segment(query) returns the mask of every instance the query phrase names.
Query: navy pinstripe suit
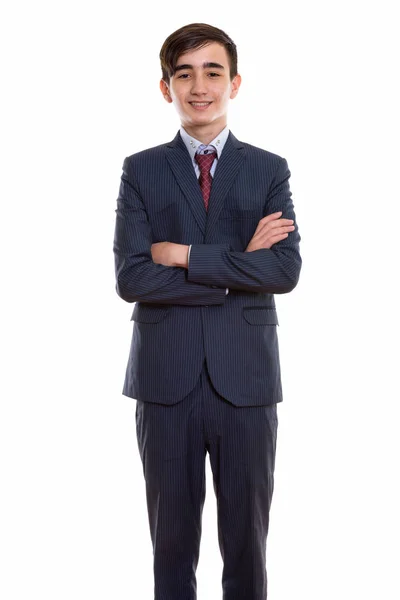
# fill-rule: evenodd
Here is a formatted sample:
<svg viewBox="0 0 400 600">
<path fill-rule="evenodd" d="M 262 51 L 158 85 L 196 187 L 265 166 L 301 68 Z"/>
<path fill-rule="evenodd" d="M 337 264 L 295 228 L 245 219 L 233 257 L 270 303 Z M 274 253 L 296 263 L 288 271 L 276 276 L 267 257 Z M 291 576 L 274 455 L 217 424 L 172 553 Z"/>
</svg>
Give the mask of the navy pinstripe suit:
<svg viewBox="0 0 400 600">
<path fill-rule="evenodd" d="M 298 283 L 301 266 L 300 241 L 289 184 L 290 172 L 285 158 L 239 141 L 230 133 L 215 171 L 207 213 L 189 154 L 179 133 L 172 142 L 139 152 L 125 159 L 117 203 L 114 245 L 117 294 L 127 302 L 136 302 L 132 316 L 134 327 L 123 393 L 137 400 L 136 414 L 138 442 L 145 476 L 150 528 L 154 553 L 155 600 L 192 600 L 196 598 L 195 572 L 198 559 L 205 488 L 204 469 L 205 453 L 209 451 L 218 505 L 219 542 L 224 563 L 222 583 L 225 600 L 265 600 L 267 592 L 265 553 L 269 509 L 272 497 L 277 423 L 276 404 L 282 400 L 276 312 L 274 294 L 289 293 Z M 282 210 L 282 217 L 294 220 L 295 230 L 269 249 L 244 252 L 261 217 Z M 161 241 L 192 245 L 188 270 L 152 263 L 151 244 Z"/>
</svg>

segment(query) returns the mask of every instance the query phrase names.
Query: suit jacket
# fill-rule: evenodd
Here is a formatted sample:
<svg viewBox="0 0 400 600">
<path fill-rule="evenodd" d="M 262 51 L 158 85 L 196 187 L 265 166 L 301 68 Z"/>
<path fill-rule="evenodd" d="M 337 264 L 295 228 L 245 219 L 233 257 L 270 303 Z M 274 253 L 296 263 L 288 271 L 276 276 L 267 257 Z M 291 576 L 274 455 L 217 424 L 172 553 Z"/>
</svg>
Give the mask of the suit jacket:
<svg viewBox="0 0 400 600">
<path fill-rule="evenodd" d="M 207 213 L 190 156 L 179 133 L 172 142 L 136 153 L 125 159 L 117 203 L 114 247 L 117 294 L 126 301 L 134 303 L 132 340 L 122 394 L 147 402 L 174 404 L 183 399 L 195 386 L 205 359 L 213 385 L 220 394 L 236 406 L 265 405 L 282 401 L 282 393 L 277 328 L 278 322 L 274 294 L 290 293 L 298 282 L 301 266 L 298 232 L 289 184 L 290 171 L 286 160 L 278 155 L 239 141 L 230 133 L 215 171 Z M 294 220 L 295 230 L 270 248 L 249 252 L 245 250 L 261 218 L 276 211 L 282 211 L 282 217 Z M 161 241 L 192 245 L 188 269 L 159 265 L 152 262 L 151 244 Z"/>
</svg>

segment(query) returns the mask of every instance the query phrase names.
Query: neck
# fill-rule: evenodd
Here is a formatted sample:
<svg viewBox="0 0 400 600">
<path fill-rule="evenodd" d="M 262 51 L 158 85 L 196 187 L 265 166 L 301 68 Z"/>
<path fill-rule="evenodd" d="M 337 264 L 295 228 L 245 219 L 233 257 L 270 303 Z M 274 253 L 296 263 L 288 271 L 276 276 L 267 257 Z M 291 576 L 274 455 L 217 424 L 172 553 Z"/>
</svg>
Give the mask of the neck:
<svg viewBox="0 0 400 600">
<path fill-rule="evenodd" d="M 193 137 L 199 141 L 203 144 L 207 145 L 218 136 L 227 124 L 226 119 L 224 123 L 214 123 L 207 125 L 188 125 L 182 122 L 182 126 L 189 135 Z"/>
</svg>

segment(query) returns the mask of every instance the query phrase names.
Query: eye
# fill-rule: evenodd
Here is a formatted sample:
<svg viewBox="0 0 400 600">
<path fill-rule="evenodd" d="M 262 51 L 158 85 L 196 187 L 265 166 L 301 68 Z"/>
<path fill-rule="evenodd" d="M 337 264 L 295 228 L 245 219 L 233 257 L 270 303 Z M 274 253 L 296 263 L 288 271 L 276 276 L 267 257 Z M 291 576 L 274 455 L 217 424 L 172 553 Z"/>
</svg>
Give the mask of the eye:
<svg viewBox="0 0 400 600">
<path fill-rule="evenodd" d="M 209 74 L 212 78 L 217 77 L 221 76 L 220 75 L 219 73 L 214 72 L 210 72 Z"/>
<path fill-rule="evenodd" d="M 185 73 L 182 74 L 177 77 L 178 78 L 185 79 L 189 77 L 189 74 Z"/>
</svg>

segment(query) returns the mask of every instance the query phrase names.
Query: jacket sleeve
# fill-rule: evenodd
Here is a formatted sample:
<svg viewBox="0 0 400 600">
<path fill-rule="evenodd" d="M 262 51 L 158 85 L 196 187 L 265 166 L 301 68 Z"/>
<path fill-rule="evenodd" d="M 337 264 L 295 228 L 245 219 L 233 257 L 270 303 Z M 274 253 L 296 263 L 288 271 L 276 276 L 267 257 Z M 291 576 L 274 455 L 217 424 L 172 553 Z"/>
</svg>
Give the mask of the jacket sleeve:
<svg viewBox="0 0 400 600">
<path fill-rule="evenodd" d="M 234 251 L 227 248 L 225 244 L 192 244 L 188 274 L 189 281 L 224 286 L 232 290 L 240 290 L 258 293 L 268 293 L 275 294 L 291 292 L 297 284 L 299 278 L 302 262 L 299 251 L 300 237 L 296 221 L 289 183 L 290 173 L 286 159 L 281 158 L 274 178 L 269 189 L 264 209 L 264 216 L 275 212 L 282 211 L 282 218 L 293 219 L 295 228 L 285 239 L 275 244 L 269 249 L 264 248 L 251 252 Z"/>
<path fill-rule="evenodd" d="M 127 302 L 135 302 L 140 301 L 159 304 L 202 305 L 225 304 L 225 286 L 200 282 L 192 282 L 188 280 L 186 269 L 179 267 L 169 267 L 153 263 L 151 252 L 152 236 L 147 213 L 131 168 L 129 156 L 124 162 L 117 204 L 115 229 L 113 249 L 115 260 L 116 288 L 117 294 Z"/>
</svg>

